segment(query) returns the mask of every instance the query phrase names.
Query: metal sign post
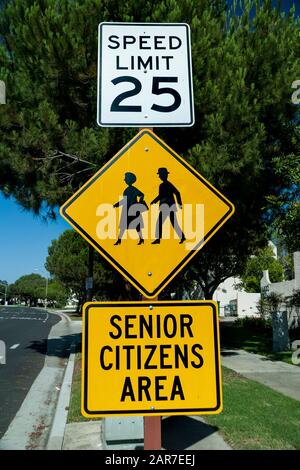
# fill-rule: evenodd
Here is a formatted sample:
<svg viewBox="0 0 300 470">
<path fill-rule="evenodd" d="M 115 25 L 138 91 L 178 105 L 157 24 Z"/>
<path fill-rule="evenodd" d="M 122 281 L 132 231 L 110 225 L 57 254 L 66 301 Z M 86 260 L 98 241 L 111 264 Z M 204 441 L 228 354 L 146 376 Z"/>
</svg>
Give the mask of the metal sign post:
<svg viewBox="0 0 300 470">
<path fill-rule="evenodd" d="M 162 444 L 161 416 L 144 416 L 144 450 L 161 450 Z M 142 296 L 142 301 L 148 301 L 147 297 Z M 147 128 L 140 128 L 139 131 L 145 130 Z M 152 300 L 157 301 L 158 300 L 158 296 Z M 149 130 L 153 131 L 153 128 L 149 128 Z"/>
<path fill-rule="evenodd" d="M 88 269 L 86 281 L 86 295 L 87 301 L 91 301 L 93 296 L 93 278 L 94 272 L 93 274 L 94 266 L 94 248 L 90 245 L 89 244 L 88 261 Z"/>
<path fill-rule="evenodd" d="M 144 296 L 142 302 L 91 302 L 84 305 L 83 327 L 82 414 L 88 418 L 120 416 L 144 416 L 144 450 L 161 450 L 161 416 L 195 414 L 214 414 L 222 412 L 220 353 L 217 304 L 212 301 L 158 302 L 158 295 L 178 273 L 234 213 L 234 205 L 152 131 L 152 127 L 189 127 L 194 123 L 190 30 L 187 24 L 118 23 L 100 23 L 99 28 L 97 122 L 102 127 L 140 127 L 140 132 L 75 193 L 61 208 L 61 215 L 109 262 Z M 87 286 L 91 298 L 92 290 L 90 269 Z M 92 266 L 92 250 L 88 266 Z"/>
<path fill-rule="evenodd" d="M 144 416 L 144 450 L 161 450 L 162 444 L 161 416 Z M 143 296 L 142 300 L 147 301 L 148 299 Z M 155 301 L 159 300 L 157 296 L 154 300 Z"/>
<path fill-rule="evenodd" d="M 161 416 L 149 417 L 144 416 L 144 450 L 161 450 L 162 445 L 161 438 Z"/>
</svg>

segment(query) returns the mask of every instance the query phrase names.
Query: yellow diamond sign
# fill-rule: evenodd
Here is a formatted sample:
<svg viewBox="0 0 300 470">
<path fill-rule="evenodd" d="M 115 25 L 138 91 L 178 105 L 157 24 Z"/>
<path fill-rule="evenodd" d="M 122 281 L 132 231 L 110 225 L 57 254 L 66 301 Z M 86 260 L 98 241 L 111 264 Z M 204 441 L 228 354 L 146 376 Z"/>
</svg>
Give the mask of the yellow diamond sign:
<svg viewBox="0 0 300 470">
<path fill-rule="evenodd" d="M 163 415 L 186 414 L 214 414 L 222 412 L 222 397 L 217 303 L 212 301 L 148 302 L 87 303 L 84 307 L 83 324 L 82 410 L 82 414 L 87 418 L 115 415 Z"/>
<path fill-rule="evenodd" d="M 167 285 L 228 219 L 234 212 L 233 204 L 151 131 L 143 129 L 61 207 L 61 215 L 103 256 L 146 297 L 153 298 Z"/>
</svg>

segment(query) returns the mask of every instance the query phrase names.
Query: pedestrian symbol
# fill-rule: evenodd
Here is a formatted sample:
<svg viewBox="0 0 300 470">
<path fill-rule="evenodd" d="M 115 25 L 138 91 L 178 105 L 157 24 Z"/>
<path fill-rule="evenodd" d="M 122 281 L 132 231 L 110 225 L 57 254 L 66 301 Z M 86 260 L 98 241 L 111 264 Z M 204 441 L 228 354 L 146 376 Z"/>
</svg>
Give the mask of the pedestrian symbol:
<svg viewBox="0 0 300 470">
<path fill-rule="evenodd" d="M 174 195 L 176 196 L 177 202 L 180 208 L 182 207 L 182 202 L 180 193 L 176 187 L 168 181 L 168 177 L 169 173 L 167 168 L 159 168 L 158 173 L 159 177 L 162 181 L 159 187 L 159 195 L 150 203 L 153 204 L 159 202 L 159 214 L 156 226 L 156 240 L 151 244 L 159 244 L 161 240 L 162 236 L 162 228 L 163 224 L 167 217 L 169 217 L 172 226 L 176 232 L 180 240 L 180 244 L 185 241 L 185 237 L 182 231 L 179 226 L 177 221 L 176 214 L 177 208 Z"/>
<path fill-rule="evenodd" d="M 146 205 L 144 202 L 144 195 L 138 188 L 133 186 L 136 180 L 135 174 L 128 171 L 125 175 L 124 181 L 128 186 L 125 190 L 123 194 L 123 198 L 120 202 L 115 203 L 113 207 L 116 208 L 122 206 L 122 216 L 121 214 L 119 229 L 120 229 L 118 239 L 115 245 L 119 245 L 120 244 L 126 229 L 132 228 L 134 223 L 137 232 L 139 236 L 139 240 L 138 245 L 144 243 L 142 232 L 143 225 L 142 210 L 148 207 Z"/>
<path fill-rule="evenodd" d="M 61 207 L 61 214 L 78 232 L 146 297 L 153 298 L 161 291 L 204 245 L 234 212 L 234 207 L 224 196 L 171 149 L 150 130 L 142 130 Z"/>
</svg>

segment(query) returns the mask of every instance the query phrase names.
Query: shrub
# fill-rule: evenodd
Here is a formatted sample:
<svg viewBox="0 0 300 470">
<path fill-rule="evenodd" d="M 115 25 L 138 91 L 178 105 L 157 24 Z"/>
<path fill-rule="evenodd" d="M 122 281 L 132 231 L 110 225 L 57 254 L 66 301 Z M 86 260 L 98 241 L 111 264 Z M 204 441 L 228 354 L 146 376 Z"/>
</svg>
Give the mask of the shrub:
<svg viewBox="0 0 300 470">
<path fill-rule="evenodd" d="M 239 327 L 251 329 L 267 329 L 271 327 L 271 320 L 268 318 L 258 317 L 260 318 L 249 317 L 245 316 L 247 317 L 237 319 L 234 324 L 237 327 Z"/>
</svg>

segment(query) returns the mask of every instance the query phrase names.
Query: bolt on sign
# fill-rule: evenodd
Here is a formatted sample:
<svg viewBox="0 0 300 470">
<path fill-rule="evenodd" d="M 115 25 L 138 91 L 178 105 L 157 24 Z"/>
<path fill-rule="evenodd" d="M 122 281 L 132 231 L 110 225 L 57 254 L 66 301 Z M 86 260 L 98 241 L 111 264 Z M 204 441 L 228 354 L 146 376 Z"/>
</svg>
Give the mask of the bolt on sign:
<svg viewBox="0 0 300 470">
<path fill-rule="evenodd" d="M 147 298 L 154 298 L 191 259 L 230 217 L 234 211 L 233 205 L 216 189 L 150 130 L 142 130 L 61 207 L 61 215 L 102 255 Z"/>
<path fill-rule="evenodd" d="M 194 114 L 190 36 L 190 29 L 187 24 L 119 23 L 100 23 L 99 28 L 98 65 L 98 100 L 97 121 L 100 126 L 129 127 L 159 127 L 192 126 L 194 122 Z"/>
<path fill-rule="evenodd" d="M 83 324 L 82 412 L 87 418 L 118 415 L 216 414 L 222 411 L 221 377 L 217 303 L 212 301 L 162 302 L 142 302 L 88 303 L 84 305 Z"/>
</svg>

